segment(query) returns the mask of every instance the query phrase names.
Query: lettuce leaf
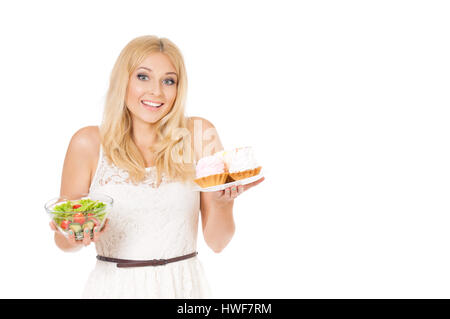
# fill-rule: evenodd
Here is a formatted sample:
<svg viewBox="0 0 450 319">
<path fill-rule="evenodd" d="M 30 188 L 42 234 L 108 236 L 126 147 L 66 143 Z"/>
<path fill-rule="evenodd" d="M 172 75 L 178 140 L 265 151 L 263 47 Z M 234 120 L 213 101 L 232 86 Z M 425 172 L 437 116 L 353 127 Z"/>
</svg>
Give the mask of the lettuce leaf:
<svg viewBox="0 0 450 319">
<path fill-rule="evenodd" d="M 72 216 L 75 212 L 81 212 L 87 215 L 87 213 L 91 213 L 101 218 L 105 214 L 99 214 L 106 208 L 106 204 L 100 201 L 96 201 L 89 199 L 82 199 L 80 200 L 71 201 L 69 200 L 63 203 L 57 205 L 53 207 L 53 213 L 56 219 L 61 219 Z M 73 205 L 82 205 L 74 210 Z"/>
</svg>

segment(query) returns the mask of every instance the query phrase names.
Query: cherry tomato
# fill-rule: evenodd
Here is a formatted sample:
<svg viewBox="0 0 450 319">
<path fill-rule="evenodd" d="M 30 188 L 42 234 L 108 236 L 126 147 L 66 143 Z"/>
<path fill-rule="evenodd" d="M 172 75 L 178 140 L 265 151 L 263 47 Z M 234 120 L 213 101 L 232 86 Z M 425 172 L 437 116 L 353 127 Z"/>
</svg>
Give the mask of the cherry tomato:
<svg viewBox="0 0 450 319">
<path fill-rule="evenodd" d="M 75 209 L 76 209 L 82 206 L 83 205 L 77 204 L 75 206 L 74 204 L 72 208 Z"/>
<path fill-rule="evenodd" d="M 67 230 L 69 228 L 70 222 L 69 220 L 63 220 L 60 225 L 62 229 Z"/>
<path fill-rule="evenodd" d="M 85 222 L 86 218 L 84 217 L 83 213 L 77 213 L 73 215 L 73 220 L 75 223 L 79 223 L 81 225 Z"/>
</svg>

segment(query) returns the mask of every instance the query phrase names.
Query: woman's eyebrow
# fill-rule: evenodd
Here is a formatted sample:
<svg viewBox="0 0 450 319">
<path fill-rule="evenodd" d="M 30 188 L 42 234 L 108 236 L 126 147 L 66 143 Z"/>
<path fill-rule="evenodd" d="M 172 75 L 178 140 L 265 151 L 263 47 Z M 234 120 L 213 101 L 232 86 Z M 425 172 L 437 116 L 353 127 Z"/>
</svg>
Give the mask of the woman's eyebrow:
<svg viewBox="0 0 450 319">
<path fill-rule="evenodd" d="M 140 67 L 137 69 L 144 69 L 149 71 L 151 72 L 153 71 L 149 68 L 145 67 Z M 177 76 L 178 75 L 174 72 L 168 72 L 165 74 L 173 74 Z"/>
</svg>

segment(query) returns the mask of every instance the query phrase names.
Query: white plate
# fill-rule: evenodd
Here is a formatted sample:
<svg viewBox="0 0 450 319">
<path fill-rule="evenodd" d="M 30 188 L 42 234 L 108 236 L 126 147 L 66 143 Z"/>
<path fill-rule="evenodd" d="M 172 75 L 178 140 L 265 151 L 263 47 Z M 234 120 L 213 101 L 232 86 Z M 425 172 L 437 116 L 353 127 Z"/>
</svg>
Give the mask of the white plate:
<svg viewBox="0 0 450 319">
<path fill-rule="evenodd" d="M 261 169 L 260 173 L 257 175 L 244 179 L 215 186 L 204 188 L 199 187 L 201 186 L 196 185 L 196 187 L 194 187 L 194 191 L 209 192 L 211 192 L 223 190 L 229 187 L 235 186 L 238 185 L 245 185 L 253 182 L 263 177 L 263 169 Z"/>
</svg>

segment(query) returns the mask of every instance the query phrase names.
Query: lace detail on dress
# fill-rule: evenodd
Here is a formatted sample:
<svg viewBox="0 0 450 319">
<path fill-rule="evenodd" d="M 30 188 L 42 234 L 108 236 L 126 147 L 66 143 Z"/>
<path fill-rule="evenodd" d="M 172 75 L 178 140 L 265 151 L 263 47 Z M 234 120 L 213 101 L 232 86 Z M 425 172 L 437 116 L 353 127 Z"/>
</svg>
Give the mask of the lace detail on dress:
<svg viewBox="0 0 450 319">
<path fill-rule="evenodd" d="M 121 185 L 127 184 L 137 186 L 145 186 L 153 188 L 160 187 L 157 183 L 157 171 L 156 167 L 151 167 L 147 168 L 147 177 L 142 181 L 138 183 L 133 182 L 130 178 L 129 173 L 125 170 L 118 167 L 112 164 L 112 165 L 109 164 L 106 155 L 105 157 L 101 151 L 100 156 L 101 156 L 97 174 L 93 184 L 100 186 L 104 186 L 108 184 Z M 166 184 L 171 181 L 170 180 L 165 173 L 162 173 L 161 185 Z"/>
</svg>

